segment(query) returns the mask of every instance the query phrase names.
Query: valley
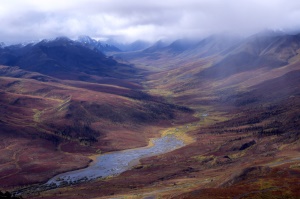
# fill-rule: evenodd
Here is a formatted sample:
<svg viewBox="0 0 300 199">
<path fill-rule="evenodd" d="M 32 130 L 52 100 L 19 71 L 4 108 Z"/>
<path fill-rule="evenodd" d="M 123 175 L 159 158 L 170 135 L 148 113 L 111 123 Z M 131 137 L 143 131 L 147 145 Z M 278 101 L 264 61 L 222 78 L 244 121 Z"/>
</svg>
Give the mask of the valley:
<svg viewBox="0 0 300 199">
<path fill-rule="evenodd" d="M 14 46 L 2 47 L 0 51 L 0 107 L 1 111 L 0 122 L 1 132 L 0 189 L 12 192 L 23 189 L 28 190 L 21 195 L 26 198 L 184 198 L 299 198 L 300 160 L 300 115 L 300 36 L 296 34 L 279 34 L 275 32 L 262 32 L 247 38 L 238 38 L 216 35 L 197 41 L 177 40 L 170 44 L 156 44 L 142 50 L 123 52 L 110 47 L 109 57 L 93 47 L 86 38 L 83 46 L 80 42 L 64 38 L 58 38 L 52 41 L 43 41 L 23 47 Z M 80 183 L 39 191 L 29 187 L 40 186 L 56 175 L 88 167 L 94 158 L 147 146 L 150 139 L 165 139 L 172 135 L 186 144 L 158 154 L 141 156 L 139 163 L 131 166 L 114 176 L 110 175 Z"/>
</svg>

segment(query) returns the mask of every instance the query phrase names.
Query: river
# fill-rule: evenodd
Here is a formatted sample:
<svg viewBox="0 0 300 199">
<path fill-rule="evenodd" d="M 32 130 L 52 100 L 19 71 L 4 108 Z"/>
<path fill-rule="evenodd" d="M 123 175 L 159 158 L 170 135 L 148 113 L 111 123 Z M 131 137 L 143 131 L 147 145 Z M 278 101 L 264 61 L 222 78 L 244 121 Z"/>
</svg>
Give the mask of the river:
<svg viewBox="0 0 300 199">
<path fill-rule="evenodd" d="M 91 180 L 98 178 L 104 178 L 110 176 L 114 176 L 119 174 L 129 169 L 138 164 L 141 158 L 149 157 L 166 153 L 184 146 L 184 142 L 173 135 L 168 135 L 163 137 L 151 140 L 149 146 L 145 147 L 114 152 L 109 153 L 100 155 L 87 167 L 83 169 L 77 170 L 72 171 L 60 174 L 54 177 L 48 181 L 45 185 L 64 186 L 70 184 L 78 183 Z"/>
</svg>

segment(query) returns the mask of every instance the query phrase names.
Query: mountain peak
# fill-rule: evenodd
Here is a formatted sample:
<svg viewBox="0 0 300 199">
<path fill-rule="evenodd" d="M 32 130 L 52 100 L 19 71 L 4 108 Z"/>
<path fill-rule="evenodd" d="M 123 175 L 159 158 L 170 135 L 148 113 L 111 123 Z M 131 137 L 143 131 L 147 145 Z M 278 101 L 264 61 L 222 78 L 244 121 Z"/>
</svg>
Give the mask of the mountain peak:
<svg viewBox="0 0 300 199">
<path fill-rule="evenodd" d="M 169 44 L 161 40 L 158 41 L 148 48 L 147 48 L 144 50 L 142 51 L 148 53 L 152 53 L 165 47 L 169 45 Z"/>
<path fill-rule="evenodd" d="M 69 38 L 65 36 L 61 36 L 56 38 L 55 37 L 54 41 L 62 41 L 67 42 L 71 42 L 73 41 Z"/>
<path fill-rule="evenodd" d="M 77 42 L 81 43 L 83 45 L 92 49 L 96 49 L 101 51 L 102 52 L 120 52 L 121 50 L 114 46 L 109 44 L 106 44 L 91 38 L 91 37 L 84 35 L 78 37 Z"/>
<path fill-rule="evenodd" d="M 169 47 L 172 52 L 176 52 L 179 53 L 184 51 L 195 46 L 195 42 L 191 40 L 187 39 L 180 39 L 176 40 L 169 45 Z"/>
<path fill-rule="evenodd" d="M 48 45 L 55 45 L 53 46 L 60 45 L 74 45 L 74 41 L 67 37 L 63 36 L 60 36 L 62 37 L 58 37 L 53 39 L 48 40 L 50 39 L 45 39 L 33 45 L 39 46 Z"/>
<path fill-rule="evenodd" d="M 82 43 L 96 43 L 98 42 L 94 39 L 93 39 L 90 37 L 86 35 L 81 35 L 83 36 L 79 36 L 77 40 L 78 41 Z"/>
</svg>

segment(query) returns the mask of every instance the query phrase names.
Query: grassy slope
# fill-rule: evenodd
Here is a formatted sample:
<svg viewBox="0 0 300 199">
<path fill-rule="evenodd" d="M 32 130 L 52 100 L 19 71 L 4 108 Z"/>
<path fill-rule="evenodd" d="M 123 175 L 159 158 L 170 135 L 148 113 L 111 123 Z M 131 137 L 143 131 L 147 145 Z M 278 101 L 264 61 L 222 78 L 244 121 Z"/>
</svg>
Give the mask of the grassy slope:
<svg viewBox="0 0 300 199">
<path fill-rule="evenodd" d="M 193 187 L 193 183 L 186 182 L 186 186 L 190 188 L 190 193 L 178 196 L 173 193 L 184 191 L 179 189 L 167 194 L 163 197 L 188 198 L 215 198 L 240 196 L 236 198 L 248 198 L 279 197 L 295 198 L 300 197 L 293 182 L 299 180 L 298 166 L 299 160 L 299 134 L 298 130 L 300 126 L 299 119 L 300 84 L 299 67 L 299 41 L 295 41 L 289 37 L 267 45 L 268 49 L 263 49 L 260 55 L 269 54 L 287 62 L 282 67 L 273 67 L 273 60 L 244 71 L 239 71 L 227 76 L 219 76 L 213 68 L 214 73 L 210 74 L 211 78 L 202 77 L 203 71 L 208 71 L 212 68 L 219 67 L 223 60 L 216 59 L 213 64 L 199 63 L 200 67 L 176 69 L 168 73 L 169 79 L 161 79 L 165 74 L 159 74 L 157 79 L 150 84 L 159 85 L 160 93 L 167 90 L 169 95 L 175 96 L 174 101 L 190 106 L 201 112 L 205 111 L 211 115 L 204 120 L 213 119 L 218 124 L 205 126 L 206 124 L 196 132 L 198 147 L 187 147 L 190 154 L 196 151 L 196 159 L 205 164 L 219 164 L 213 172 L 206 170 L 194 163 L 185 165 L 200 171 L 195 172 L 196 179 L 211 182 L 197 185 Z M 228 174 L 235 173 L 249 167 L 255 167 L 259 165 L 270 165 L 266 162 L 280 162 L 284 163 L 283 159 L 294 159 L 292 164 L 295 169 L 289 170 L 290 164 L 287 164 L 277 170 L 288 170 L 288 174 L 284 178 L 289 180 L 283 185 L 281 180 L 282 176 L 262 172 L 262 176 L 255 178 L 251 182 L 251 177 L 244 177 L 242 185 L 234 184 L 224 189 L 218 187 L 229 178 Z M 211 153 L 201 150 L 200 146 L 204 144 L 205 138 L 210 140 L 211 144 L 217 145 L 215 151 Z M 252 140 L 256 141 L 253 150 L 242 151 L 236 150 Z M 273 189 L 260 191 L 264 189 L 256 186 L 257 182 L 276 184 Z M 185 73 L 191 73 L 187 80 L 181 80 Z M 223 139 L 214 141 L 216 134 L 222 135 Z M 225 120 L 221 122 L 217 116 L 221 113 Z M 156 81 L 166 81 L 165 85 Z M 275 167 L 282 164 L 269 164 Z M 228 66 L 236 63 L 232 60 Z M 198 191 L 191 191 L 197 187 Z M 207 187 L 215 189 L 203 189 Z"/>
<path fill-rule="evenodd" d="M 44 181 L 57 173 L 86 166 L 90 161 L 88 156 L 104 152 L 133 148 L 147 145 L 150 137 L 159 136 L 158 130 L 167 125 L 192 119 L 190 109 L 166 103 L 157 98 L 134 89 L 112 85 L 71 81 L 63 81 L 38 74 L 44 78 L 56 81 L 38 81 L 27 73 L 27 78 L 0 77 L 0 108 L 2 113 L 0 117 L 1 135 L 1 161 L 0 168 L 1 174 L 0 183 L 1 187 L 8 187 Z"/>
</svg>

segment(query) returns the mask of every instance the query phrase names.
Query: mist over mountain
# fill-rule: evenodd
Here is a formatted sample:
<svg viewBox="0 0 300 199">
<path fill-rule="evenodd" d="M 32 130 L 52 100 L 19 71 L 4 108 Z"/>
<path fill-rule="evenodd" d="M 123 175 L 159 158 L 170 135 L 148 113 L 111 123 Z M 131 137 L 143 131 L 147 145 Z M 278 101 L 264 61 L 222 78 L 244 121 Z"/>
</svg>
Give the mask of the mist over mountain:
<svg viewBox="0 0 300 199">
<path fill-rule="evenodd" d="M 225 33 L 238 34 L 242 36 L 248 36 L 265 29 L 292 31 L 299 31 L 300 25 L 297 19 L 299 16 L 299 5 L 298 1 L 292 0 L 285 1 L 281 0 L 276 1 L 266 0 L 263 2 L 256 0 L 243 2 L 236 0 L 225 2 L 217 0 L 210 1 L 200 0 L 188 0 L 184 2 L 177 0 L 167 0 L 163 2 L 157 0 L 142 3 L 136 0 L 131 0 L 123 4 L 117 0 L 108 1 L 80 0 L 75 2 L 69 0 L 62 2 L 55 0 L 55 3 L 49 2 L 40 2 L 15 0 L 15 1 L 1 4 L 3 11 L 0 19 L 5 22 L 2 26 L 3 30 L 2 37 L 2 41 L 8 44 L 24 42 L 48 38 L 53 38 L 64 35 L 71 38 L 75 38 L 79 35 L 88 35 L 93 38 L 117 38 L 119 42 L 126 41 L 126 43 L 131 43 L 137 40 L 143 40 L 154 42 L 157 40 L 175 40 L 179 38 L 203 38 L 213 34 Z M 18 2 L 18 6 L 14 5 Z"/>
<path fill-rule="evenodd" d="M 206 78 L 212 77 L 219 78 L 223 78 L 232 75 L 236 73 L 254 69 L 257 68 L 267 67 L 274 68 L 282 67 L 287 65 L 292 57 L 296 56 L 300 46 L 300 39 L 299 34 L 294 35 L 274 34 L 259 34 L 251 37 L 241 42 L 237 45 L 232 47 L 230 52 L 223 52 L 226 56 L 223 60 L 215 64 L 214 66 L 204 70 L 199 74 L 201 77 Z"/>
<path fill-rule="evenodd" d="M 117 47 L 123 51 L 137 51 L 142 50 L 147 48 L 152 44 L 149 42 L 141 40 L 137 40 L 132 42 L 126 43 L 121 42 L 123 41 L 119 41 L 119 42 L 113 39 L 110 39 L 105 42 L 107 43 Z"/>
</svg>

